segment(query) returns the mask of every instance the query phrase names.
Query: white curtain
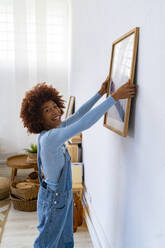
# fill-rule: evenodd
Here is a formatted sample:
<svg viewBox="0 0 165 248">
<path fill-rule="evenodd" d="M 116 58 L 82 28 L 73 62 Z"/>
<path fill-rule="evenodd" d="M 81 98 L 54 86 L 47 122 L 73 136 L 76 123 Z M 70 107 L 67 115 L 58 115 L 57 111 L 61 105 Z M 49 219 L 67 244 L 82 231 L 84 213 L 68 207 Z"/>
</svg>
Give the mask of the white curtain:
<svg viewBox="0 0 165 248">
<path fill-rule="evenodd" d="M 12 154 L 23 153 L 25 148 L 29 147 L 30 143 L 36 143 L 37 135 L 28 135 L 19 116 L 20 113 L 21 103 L 26 91 L 30 89 L 39 82 L 45 81 L 49 84 L 51 84 L 61 92 L 64 100 L 68 101 L 68 15 L 68 7 L 67 0 L 1 0 L 0 3 L 0 86 L 1 84 L 0 93 L 0 161 L 4 160 L 7 156 Z"/>
</svg>

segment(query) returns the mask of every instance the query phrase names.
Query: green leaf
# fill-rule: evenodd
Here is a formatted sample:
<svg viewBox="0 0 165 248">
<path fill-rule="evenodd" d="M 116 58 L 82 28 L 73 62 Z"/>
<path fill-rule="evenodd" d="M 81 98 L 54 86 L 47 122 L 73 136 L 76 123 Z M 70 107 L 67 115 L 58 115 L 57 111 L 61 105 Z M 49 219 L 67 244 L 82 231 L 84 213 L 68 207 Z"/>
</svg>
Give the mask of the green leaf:
<svg viewBox="0 0 165 248">
<path fill-rule="evenodd" d="M 37 153 L 37 145 L 33 144 L 31 144 L 30 147 L 32 149 L 23 149 L 27 152 L 34 153 Z"/>
</svg>

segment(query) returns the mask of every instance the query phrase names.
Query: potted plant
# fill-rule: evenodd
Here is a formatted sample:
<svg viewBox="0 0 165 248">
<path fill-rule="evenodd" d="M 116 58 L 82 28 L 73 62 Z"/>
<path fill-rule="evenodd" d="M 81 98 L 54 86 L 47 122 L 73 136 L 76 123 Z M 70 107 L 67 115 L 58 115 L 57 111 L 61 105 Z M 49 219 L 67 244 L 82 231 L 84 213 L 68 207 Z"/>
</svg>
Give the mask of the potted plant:
<svg viewBox="0 0 165 248">
<path fill-rule="evenodd" d="M 33 144 L 31 144 L 30 147 L 30 149 L 24 149 L 27 153 L 28 154 L 27 158 L 27 162 L 32 163 L 36 163 L 37 161 L 37 145 Z"/>
</svg>

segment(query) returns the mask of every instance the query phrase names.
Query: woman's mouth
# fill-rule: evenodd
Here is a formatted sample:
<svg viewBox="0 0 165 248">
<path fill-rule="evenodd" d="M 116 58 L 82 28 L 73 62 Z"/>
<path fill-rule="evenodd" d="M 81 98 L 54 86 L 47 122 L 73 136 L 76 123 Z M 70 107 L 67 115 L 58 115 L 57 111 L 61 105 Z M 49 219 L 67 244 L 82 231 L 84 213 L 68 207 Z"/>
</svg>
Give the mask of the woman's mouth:
<svg viewBox="0 0 165 248">
<path fill-rule="evenodd" d="M 51 119 L 53 121 L 60 120 L 61 116 L 57 116 Z"/>
</svg>

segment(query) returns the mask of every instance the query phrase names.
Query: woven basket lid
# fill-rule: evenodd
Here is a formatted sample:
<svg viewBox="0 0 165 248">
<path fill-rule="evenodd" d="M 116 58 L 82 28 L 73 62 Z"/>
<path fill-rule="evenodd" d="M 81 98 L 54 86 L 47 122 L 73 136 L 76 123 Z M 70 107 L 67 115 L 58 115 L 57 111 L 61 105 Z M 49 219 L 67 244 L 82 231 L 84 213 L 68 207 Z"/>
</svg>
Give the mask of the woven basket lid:
<svg viewBox="0 0 165 248">
<path fill-rule="evenodd" d="M 0 193 L 2 193 L 8 190 L 9 190 L 10 186 L 10 182 L 9 178 L 4 177 L 0 177 Z"/>
<path fill-rule="evenodd" d="M 34 187 L 34 183 L 25 181 L 21 182 L 16 183 L 16 188 L 21 189 L 28 189 Z"/>
</svg>

